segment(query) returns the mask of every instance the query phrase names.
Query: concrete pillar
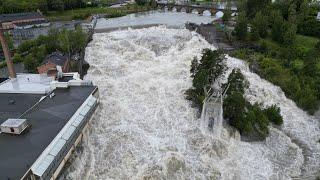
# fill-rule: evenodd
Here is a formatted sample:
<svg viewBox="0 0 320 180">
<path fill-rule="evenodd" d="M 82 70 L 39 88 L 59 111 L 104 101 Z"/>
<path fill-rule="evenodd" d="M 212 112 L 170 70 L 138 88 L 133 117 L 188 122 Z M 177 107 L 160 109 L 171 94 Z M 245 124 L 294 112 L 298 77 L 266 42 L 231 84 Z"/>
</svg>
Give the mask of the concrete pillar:
<svg viewBox="0 0 320 180">
<path fill-rule="evenodd" d="M 212 9 L 210 10 L 211 16 L 215 16 L 217 11 L 214 9 Z"/>
<path fill-rule="evenodd" d="M 198 13 L 199 15 L 203 15 L 204 9 L 198 9 Z"/>
<path fill-rule="evenodd" d="M 12 78 L 16 78 L 16 74 L 13 66 L 13 62 L 10 54 L 9 48 L 4 36 L 3 32 L 4 31 L 0 29 L 0 39 L 3 51 L 6 61 L 9 74 L 9 77 Z"/>
<path fill-rule="evenodd" d="M 189 7 L 186 7 L 186 13 L 191 13 L 192 11 L 193 10 Z"/>
</svg>

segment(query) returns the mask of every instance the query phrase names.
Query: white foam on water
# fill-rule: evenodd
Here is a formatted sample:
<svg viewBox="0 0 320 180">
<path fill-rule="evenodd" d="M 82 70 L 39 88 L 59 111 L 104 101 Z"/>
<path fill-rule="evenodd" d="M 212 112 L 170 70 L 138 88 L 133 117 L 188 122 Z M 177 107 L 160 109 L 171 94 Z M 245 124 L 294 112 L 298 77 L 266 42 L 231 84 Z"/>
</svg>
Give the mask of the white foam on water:
<svg viewBox="0 0 320 180">
<path fill-rule="evenodd" d="M 83 142 L 83 150 L 76 155 L 63 178 L 68 179 L 246 179 L 289 179 L 300 176 L 301 172 L 307 175 L 313 174 L 319 167 L 319 144 L 315 144 L 320 132 L 316 120 L 298 108 L 291 100 L 287 99 L 279 88 L 250 72 L 243 61 L 228 57 L 227 65 L 231 68 L 240 68 L 251 84 L 246 96 L 250 102 L 261 102 L 266 105 L 276 104 L 280 106 L 284 120 L 283 131 L 270 127 L 270 136 L 263 142 L 248 143 L 239 140 L 239 135 L 230 133 L 226 128 L 222 129 L 222 134 L 219 140 L 201 132 L 200 120 L 197 116 L 197 110 L 191 107 L 191 103 L 185 99 L 184 92 L 192 86 L 189 69 L 194 56 L 201 56 L 202 49 L 207 48 L 216 49 L 210 45 L 199 35 L 184 29 L 169 29 L 165 27 L 152 27 L 143 29 L 115 31 L 103 34 L 95 34 L 92 41 L 86 49 L 86 60 L 91 64 L 86 79 L 92 80 L 99 87 L 101 103 L 99 108 L 92 119 L 89 130 Z M 304 149 L 291 140 L 304 144 L 309 156 L 303 156 Z"/>
</svg>

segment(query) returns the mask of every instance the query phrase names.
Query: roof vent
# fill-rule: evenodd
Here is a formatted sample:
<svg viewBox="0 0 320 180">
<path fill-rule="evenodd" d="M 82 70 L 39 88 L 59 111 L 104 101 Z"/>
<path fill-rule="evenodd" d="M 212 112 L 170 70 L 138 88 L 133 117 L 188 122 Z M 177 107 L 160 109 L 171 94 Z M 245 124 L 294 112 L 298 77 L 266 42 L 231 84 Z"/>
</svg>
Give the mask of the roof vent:
<svg viewBox="0 0 320 180">
<path fill-rule="evenodd" d="M 9 105 L 14 105 L 15 104 L 15 100 L 9 100 Z"/>
<path fill-rule="evenodd" d="M 2 123 L 0 127 L 1 133 L 3 133 L 14 134 L 19 135 L 25 130 L 29 127 L 28 123 L 26 119 L 7 119 L 6 121 Z"/>
</svg>

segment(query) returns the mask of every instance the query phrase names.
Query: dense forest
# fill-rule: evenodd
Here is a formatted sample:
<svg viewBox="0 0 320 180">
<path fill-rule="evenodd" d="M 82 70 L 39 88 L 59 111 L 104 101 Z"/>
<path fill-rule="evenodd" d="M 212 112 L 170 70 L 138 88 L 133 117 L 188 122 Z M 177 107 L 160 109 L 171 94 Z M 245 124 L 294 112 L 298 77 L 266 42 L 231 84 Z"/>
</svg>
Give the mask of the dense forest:
<svg viewBox="0 0 320 180">
<path fill-rule="evenodd" d="M 41 10 L 42 12 L 51 11 L 56 11 L 72 9 L 76 8 L 80 8 L 88 6 L 92 6 L 96 4 L 94 3 L 88 3 L 87 4 L 88 0 L 0 0 L 0 14 L 3 13 L 14 13 L 32 11 Z"/>
<path fill-rule="evenodd" d="M 289 1 L 278 0 L 273 3 L 269 0 L 241 0 L 239 3 L 239 15 L 236 19 L 237 23 L 233 34 L 236 40 L 244 43 L 252 44 L 254 48 L 246 48 L 236 51 L 233 55 L 244 60 L 249 61 L 253 70 L 261 76 L 276 85 L 280 86 L 287 96 L 296 102 L 297 105 L 311 114 L 315 113 L 319 109 L 320 93 L 320 40 L 320 21 L 315 20 L 317 13 L 320 9 L 319 5 L 310 3 L 308 0 L 287 0 Z"/>
</svg>

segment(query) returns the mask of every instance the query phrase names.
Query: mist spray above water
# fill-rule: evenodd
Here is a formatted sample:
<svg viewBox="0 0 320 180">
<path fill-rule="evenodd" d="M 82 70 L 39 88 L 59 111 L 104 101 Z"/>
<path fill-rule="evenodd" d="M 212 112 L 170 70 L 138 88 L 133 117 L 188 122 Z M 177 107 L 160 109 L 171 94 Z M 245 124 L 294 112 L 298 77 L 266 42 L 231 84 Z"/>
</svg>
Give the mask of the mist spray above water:
<svg viewBox="0 0 320 180">
<path fill-rule="evenodd" d="M 99 86 L 101 102 L 100 106 L 92 119 L 89 130 L 84 140 L 82 151 L 77 154 L 64 177 L 68 179 L 247 179 L 291 179 L 292 177 L 315 176 L 320 167 L 319 146 L 316 141 L 320 136 L 319 124 L 316 119 L 308 115 L 297 107 L 292 101 L 286 98 L 280 89 L 250 72 L 243 61 L 228 57 L 227 63 L 230 73 L 232 68 L 240 68 L 251 85 L 246 93 L 246 98 L 251 102 L 260 102 L 266 105 L 277 104 L 281 109 L 281 113 L 285 119 L 281 130 L 270 127 L 270 134 L 265 142 L 249 143 L 240 141 L 238 133 L 234 134 L 224 127 L 219 138 L 215 138 L 201 131 L 201 121 L 197 116 L 197 112 L 185 98 L 184 92 L 192 86 L 190 75 L 190 64 L 194 56 L 200 57 L 204 48 L 215 48 L 207 43 L 201 36 L 185 29 L 169 29 L 165 27 L 152 27 L 147 29 L 125 30 L 102 34 L 95 34 L 92 41 L 86 51 L 86 59 L 90 64 L 90 68 L 86 77 Z"/>
</svg>

